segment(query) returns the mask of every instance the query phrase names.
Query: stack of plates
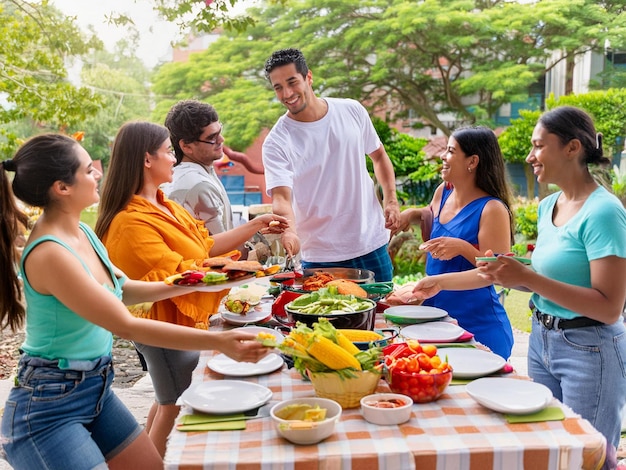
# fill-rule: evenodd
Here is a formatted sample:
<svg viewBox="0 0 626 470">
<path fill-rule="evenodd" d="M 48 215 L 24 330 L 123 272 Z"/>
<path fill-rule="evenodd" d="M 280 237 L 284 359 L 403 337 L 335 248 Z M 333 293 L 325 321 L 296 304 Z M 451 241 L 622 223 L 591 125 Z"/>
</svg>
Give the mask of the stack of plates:
<svg viewBox="0 0 626 470">
<path fill-rule="evenodd" d="M 439 343 L 452 342 L 458 339 L 467 332 L 464 329 L 453 323 L 447 322 L 428 322 L 406 326 L 400 330 L 400 335 L 406 339 L 411 339 L 426 343 Z"/>
</svg>

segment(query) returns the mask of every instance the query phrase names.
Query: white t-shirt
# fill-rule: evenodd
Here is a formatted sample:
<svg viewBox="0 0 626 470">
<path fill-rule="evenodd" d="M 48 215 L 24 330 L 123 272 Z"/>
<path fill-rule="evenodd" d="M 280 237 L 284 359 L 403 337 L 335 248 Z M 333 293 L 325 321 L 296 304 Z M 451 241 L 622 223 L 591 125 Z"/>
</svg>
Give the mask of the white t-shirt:
<svg viewBox="0 0 626 470">
<path fill-rule="evenodd" d="M 212 165 L 206 166 L 191 162 L 182 162 L 174 168 L 173 182 L 162 184 L 161 188 L 168 198 L 180 204 L 195 218 L 203 221 L 210 234 L 222 233 L 233 228 L 233 220 L 230 202 L 227 194 Z"/>
<path fill-rule="evenodd" d="M 366 156 L 379 148 L 381 143 L 365 108 L 357 101 L 349 99 L 324 98 L 328 104 L 328 113 L 321 119 L 314 122 L 300 122 L 283 115 L 269 133 L 263 144 L 263 156 L 267 193 L 271 197 L 273 188 L 284 186 L 291 188 L 296 222 L 296 229 L 301 241 L 302 260 L 312 262 L 328 262 L 348 260 L 367 254 L 386 244 L 389 239 L 389 232 L 385 227 L 383 210 L 376 196 L 373 181 L 367 171 Z"/>
</svg>

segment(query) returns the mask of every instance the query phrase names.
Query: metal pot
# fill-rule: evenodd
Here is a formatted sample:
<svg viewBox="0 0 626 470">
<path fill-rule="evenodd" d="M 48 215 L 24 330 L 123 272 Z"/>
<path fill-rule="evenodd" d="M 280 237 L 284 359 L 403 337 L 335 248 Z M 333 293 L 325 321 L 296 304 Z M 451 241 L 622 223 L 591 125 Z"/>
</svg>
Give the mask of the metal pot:
<svg viewBox="0 0 626 470">
<path fill-rule="evenodd" d="M 339 312 L 337 311 L 332 313 L 319 315 L 315 314 L 308 314 L 296 311 L 290 309 L 291 302 L 283 307 L 287 315 L 287 323 L 293 326 L 298 322 L 303 323 L 312 328 L 314 323 L 318 321 L 321 317 L 327 318 L 333 325 L 337 329 L 352 329 L 373 330 L 375 325 L 376 309 L 377 305 L 374 301 L 368 300 L 371 305 L 368 309 L 355 312 Z"/>
</svg>

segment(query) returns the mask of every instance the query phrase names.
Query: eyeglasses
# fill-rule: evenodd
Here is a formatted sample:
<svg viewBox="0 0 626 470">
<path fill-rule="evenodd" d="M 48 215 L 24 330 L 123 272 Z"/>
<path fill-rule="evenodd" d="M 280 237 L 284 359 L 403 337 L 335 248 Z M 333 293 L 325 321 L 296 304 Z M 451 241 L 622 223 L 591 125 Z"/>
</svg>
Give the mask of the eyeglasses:
<svg viewBox="0 0 626 470">
<path fill-rule="evenodd" d="M 198 139 L 195 141 L 200 142 L 212 145 L 216 145 L 218 137 L 220 136 L 223 129 L 223 126 L 224 125 L 220 124 L 220 128 L 217 132 L 212 134 L 208 136 L 208 140 Z"/>
</svg>

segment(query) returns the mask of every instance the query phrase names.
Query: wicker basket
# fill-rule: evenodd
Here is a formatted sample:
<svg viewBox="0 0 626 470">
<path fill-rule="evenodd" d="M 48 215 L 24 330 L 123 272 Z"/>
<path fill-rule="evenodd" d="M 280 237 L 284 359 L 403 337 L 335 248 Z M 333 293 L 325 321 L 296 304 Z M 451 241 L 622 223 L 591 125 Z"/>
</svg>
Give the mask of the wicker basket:
<svg viewBox="0 0 626 470">
<path fill-rule="evenodd" d="M 339 403 L 344 409 L 359 407 L 361 398 L 374 392 L 378 385 L 382 374 L 369 371 L 356 371 L 357 378 L 348 378 L 332 372 L 307 372 L 315 390 L 316 396 L 331 399 Z"/>
</svg>

